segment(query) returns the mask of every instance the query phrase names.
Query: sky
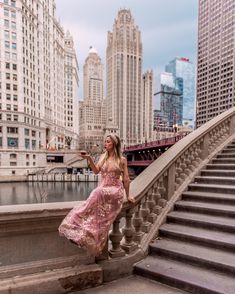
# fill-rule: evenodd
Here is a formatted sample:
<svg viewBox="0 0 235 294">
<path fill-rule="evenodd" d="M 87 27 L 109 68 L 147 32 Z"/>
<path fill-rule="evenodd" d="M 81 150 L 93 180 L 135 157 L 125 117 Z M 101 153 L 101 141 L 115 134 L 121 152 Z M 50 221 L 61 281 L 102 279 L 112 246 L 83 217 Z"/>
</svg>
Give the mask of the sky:
<svg viewBox="0 0 235 294">
<path fill-rule="evenodd" d="M 90 45 L 95 47 L 105 66 L 105 54 L 107 43 L 107 32 L 111 31 L 119 10 L 123 8 L 130 9 L 136 25 L 138 25 L 141 32 L 143 47 L 143 71 L 149 69 L 153 69 L 156 82 L 157 83 L 160 72 L 164 71 L 165 65 L 176 56 L 187 57 L 196 65 L 197 51 L 197 28 L 198 6 L 198 0 L 55 0 L 56 4 L 56 16 L 65 31 L 69 30 L 73 37 L 79 65 L 79 77 L 80 81 L 79 92 L 80 99 L 82 99 L 82 89 L 83 85 L 82 72 L 84 62 L 88 54 Z"/>
</svg>

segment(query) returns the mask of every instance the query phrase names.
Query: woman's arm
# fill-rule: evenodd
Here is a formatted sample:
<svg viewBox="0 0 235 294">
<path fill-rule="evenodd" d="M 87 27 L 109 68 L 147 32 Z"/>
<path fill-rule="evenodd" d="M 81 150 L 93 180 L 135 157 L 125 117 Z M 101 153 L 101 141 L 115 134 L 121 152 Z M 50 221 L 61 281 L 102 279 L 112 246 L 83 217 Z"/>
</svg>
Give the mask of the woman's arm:
<svg viewBox="0 0 235 294">
<path fill-rule="evenodd" d="M 84 154 L 86 155 L 81 154 L 81 157 L 88 160 L 89 164 L 90 167 L 95 174 L 98 174 L 100 171 L 100 166 L 97 164 L 95 164 L 92 158 L 89 154 Z"/>
<path fill-rule="evenodd" d="M 129 191 L 130 181 L 128 169 L 127 162 L 126 158 L 123 157 L 122 159 L 123 167 L 123 183 L 126 194 L 127 200 L 133 203 L 134 203 L 134 198 L 129 195 Z"/>
</svg>

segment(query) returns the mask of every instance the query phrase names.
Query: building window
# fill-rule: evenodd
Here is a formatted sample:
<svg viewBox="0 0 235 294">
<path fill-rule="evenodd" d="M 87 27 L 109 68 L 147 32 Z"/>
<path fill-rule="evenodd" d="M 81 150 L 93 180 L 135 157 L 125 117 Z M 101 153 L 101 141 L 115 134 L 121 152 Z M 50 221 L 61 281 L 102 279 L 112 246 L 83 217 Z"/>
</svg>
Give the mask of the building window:
<svg viewBox="0 0 235 294">
<path fill-rule="evenodd" d="M 17 47 L 16 43 L 12 43 L 12 49 L 16 50 L 17 48 Z"/>
<path fill-rule="evenodd" d="M 16 33 L 14 32 L 12 32 L 12 39 L 15 40 L 16 40 Z M 16 48 L 15 47 L 15 49 L 16 49 Z"/>
<path fill-rule="evenodd" d="M 25 139 L 25 147 L 26 149 L 30 149 L 30 140 L 29 139 Z M 26 155 L 26 157 L 27 157 L 27 156 Z"/>
<path fill-rule="evenodd" d="M 17 154 L 13 153 L 10 154 L 10 159 L 17 159 Z"/>
<path fill-rule="evenodd" d="M 11 11 L 11 16 L 12 18 L 16 18 L 16 12 L 15 11 Z"/>
<path fill-rule="evenodd" d="M 36 140 L 32 140 L 32 149 L 36 149 Z"/>
<path fill-rule="evenodd" d="M 17 166 L 17 162 L 10 162 L 10 166 Z"/>
<path fill-rule="evenodd" d="M 24 134 L 27 136 L 29 136 L 29 129 L 24 128 L 26 129 L 24 129 Z"/>
<path fill-rule="evenodd" d="M 12 148 L 18 147 L 18 138 L 16 138 L 8 137 L 7 139 L 8 147 L 14 147 Z"/>
<path fill-rule="evenodd" d="M 11 22 L 11 27 L 12 29 L 16 29 L 16 22 L 11 21 L 13 22 Z"/>
<path fill-rule="evenodd" d="M 17 59 L 17 54 L 16 53 L 12 53 L 12 58 L 15 62 Z"/>
<path fill-rule="evenodd" d="M 7 28 L 9 28 L 9 20 L 4 19 L 4 26 Z"/>
<path fill-rule="evenodd" d="M 10 35 L 8 30 L 7 32 L 5 29 L 4 33 L 4 37 L 8 39 L 9 39 Z M 8 48 L 9 48 L 9 47 L 8 46 Z"/>
<path fill-rule="evenodd" d="M 11 6 L 16 7 L 16 1 L 15 0 L 11 0 Z"/>
<path fill-rule="evenodd" d="M 7 133 L 11 133 L 18 134 L 18 127 L 7 127 Z"/>
<path fill-rule="evenodd" d="M 11 114 L 7 114 L 6 116 L 6 120 L 9 121 L 11 121 Z"/>
<path fill-rule="evenodd" d="M 5 8 L 4 9 L 4 16 L 7 16 L 8 18 L 9 14 L 9 10 Z"/>
<path fill-rule="evenodd" d="M 2 137 L 0 137 L 0 147 L 2 147 Z"/>
<path fill-rule="evenodd" d="M 13 119 L 14 121 L 18 121 L 18 115 L 13 115 Z"/>
<path fill-rule="evenodd" d="M 10 42 L 9 41 L 5 41 L 5 49 L 9 49 L 10 47 Z"/>
</svg>

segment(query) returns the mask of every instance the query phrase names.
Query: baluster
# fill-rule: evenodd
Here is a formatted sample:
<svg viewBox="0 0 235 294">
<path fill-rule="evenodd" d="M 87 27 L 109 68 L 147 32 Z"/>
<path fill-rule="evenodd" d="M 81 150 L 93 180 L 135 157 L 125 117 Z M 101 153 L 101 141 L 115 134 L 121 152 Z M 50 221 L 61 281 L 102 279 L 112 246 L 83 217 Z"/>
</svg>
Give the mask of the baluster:
<svg viewBox="0 0 235 294">
<path fill-rule="evenodd" d="M 130 253 L 137 249 L 138 245 L 133 241 L 134 237 L 134 228 L 132 224 L 132 218 L 134 209 L 132 208 L 133 209 L 128 209 L 126 212 L 126 222 L 125 226 L 122 230 L 122 232 L 124 236 L 124 241 L 122 245 L 121 244 L 122 249 L 124 249 L 126 253 Z"/>
<path fill-rule="evenodd" d="M 166 197 L 166 188 L 164 186 L 163 178 L 162 176 L 159 180 L 159 192 L 161 196 L 161 197 L 158 202 L 159 206 L 163 207 L 162 208 L 166 206 L 167 202 Z"/>
<path fill-rule="evenodd" d="M 176 164 L 176 170 L 175 185 L 175 190 L 177 190 L 180 185 L 181 185 L 183 181 L 180 176 L 182 172 L 182 169 L 180 165 L 180 159 L 177 159 Z"/>
<path fill-rule="evenodd" d="M 154 223 L 155 219 L 156 221 L 157 216 L 154 212 L 153 210 L 155 205 L 154 196 L 154 190 L 152 189 L 150 189 L 148 193 L 148 205 L 150 213 L 149 214 L 147 219 L 150 223 Z"/>
<path fill-rule="evenodd" d="M 189 156 L 189 151 L 187 150 L 184 155 L 184 161 L 186 166 L 185 171 L 185 173 L 188 177 L 190 175 L 190 171 L 189 167 L 190 163 Z"/>
<path fill-rule="evenodd" d="M 118 215 L 114 222 L 112 227 L 112 231 L 109 235 L 109 239 L 111 240 L 112 245 L 112 249 L 110 249 L 109 253 L 112 258 L 121 257 L 125 255 L 125 253 L 123 249 L 121 248 L 120 243 L 123 237 L 122 233 L 120 232 L 119 227 L 120 219 L 124 216 L 120 214 L 121 215 Z"/>
<path fill-rule="evenodd" d="M 146 195 L 144 199 L 144 202 L 141 209 L 141 213 L 143 218 L 143 221 L 142 228 L 141 228 L 143 232 L 148 233 L 150 229 L 151 225 L 148 221 L 147 219 L 150 211 L 149 212 L 148 203 L 148 195 Z"/>
<path fill-rule="evenodd" d="M 189 162 L 188 167 L 191 172 L 195 171 L 194 170 L 194 163 L 193 165 L 194 158 L 193 153 L 194 155 L 194 148 L 192 147 L 189 148 L 189 153 L 188 158 Z"/>
<path fill-rule="evenodd" d="M 133 220 L 133 225 L 135 229 L 135 232 L 133 240 L 139 244 L 144 234 L 141 229 L 143 223 L 143 219 L 141 215 L 141 203 L 139 203 L 135 209 L 136 209 Z"/>
<path fill-rule="evenodd" d="M 162 209 L 163 208 L 159 205 L 159 201 L 161 198 L 161 194 L 159 192 L 159 182 L 156 182 L 154 185 L 154 191 L 155 205 L 153 210 L 154 212 L 157 216 L 161 213 Z"/>
</svg>

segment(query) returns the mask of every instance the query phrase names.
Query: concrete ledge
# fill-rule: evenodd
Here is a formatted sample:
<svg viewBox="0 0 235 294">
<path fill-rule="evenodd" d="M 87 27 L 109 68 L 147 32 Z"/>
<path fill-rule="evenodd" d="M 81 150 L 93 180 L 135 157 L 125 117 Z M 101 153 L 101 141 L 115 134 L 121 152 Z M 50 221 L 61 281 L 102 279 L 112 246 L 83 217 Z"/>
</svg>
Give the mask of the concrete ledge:
<svg viewBox="0 0 235 294">
<path fill-rule="evenodd" d="M 43 294 L 47 293 L 50 294 L 71 293 L 71 291 L 85 289 L 91 287 L 95 287 L 102 284 L 102 270 L 99 265 L 95 265 L 80 266 L 65 268 L 57 270 L 54 270 L 36 274 L 24 276 L 17 276 L 1 281 L 0 279 L 0 294 L 33 294 Z"/>
</svg>

